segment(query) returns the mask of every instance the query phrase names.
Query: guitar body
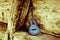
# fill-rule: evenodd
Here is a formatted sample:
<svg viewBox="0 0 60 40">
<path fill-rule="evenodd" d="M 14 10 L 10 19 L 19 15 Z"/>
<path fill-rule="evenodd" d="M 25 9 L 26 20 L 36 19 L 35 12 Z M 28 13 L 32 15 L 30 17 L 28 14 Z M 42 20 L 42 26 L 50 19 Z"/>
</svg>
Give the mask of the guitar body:
<svg viewBox="0 0 60 40">
<path fill-rule="evenodd" d="M 37 25 L 35 20 L 33 19 L 31 19 L 30 22 L 29 33 L 32 35 L 37 35 L 40 31 L 38 25 Z M 33 25 L 33 23 L 34 23 L 34 24 Z"/>
</svg>

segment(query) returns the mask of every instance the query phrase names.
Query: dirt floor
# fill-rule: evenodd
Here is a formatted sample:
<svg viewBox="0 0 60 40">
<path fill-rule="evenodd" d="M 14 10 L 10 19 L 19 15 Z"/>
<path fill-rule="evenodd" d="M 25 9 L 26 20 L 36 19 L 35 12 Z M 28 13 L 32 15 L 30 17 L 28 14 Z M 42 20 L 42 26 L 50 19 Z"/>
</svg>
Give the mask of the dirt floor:
<svg viewBox="0 0 60 40">
<path fill-rule="evenodd" d="M 42 34 L 35 36 L 29 35 L 28 33 L 24 32 L 16 32 L 14 35 L 14 36 L 13 40 L 60 40 L 60 38 L 50 35 L 46 34 Z"/>
</svg>

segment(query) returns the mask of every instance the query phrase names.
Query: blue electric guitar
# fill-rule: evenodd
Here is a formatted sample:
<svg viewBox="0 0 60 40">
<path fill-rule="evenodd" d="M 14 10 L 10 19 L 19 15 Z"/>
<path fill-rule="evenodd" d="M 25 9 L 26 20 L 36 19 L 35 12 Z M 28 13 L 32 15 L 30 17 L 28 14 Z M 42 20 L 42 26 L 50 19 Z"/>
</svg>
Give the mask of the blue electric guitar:
<svg viewBox="0 0 60 40">
<path fill-rule="evenodd" d="M 31 5 L 30 3 L 31 6 L 31 9 L 32 17 L 30 21 L 30 25 L 29 30 L 28 30 L 31 35 L 37 35 L 40 31 L 35 19 L 34 20 L 33 11 L 33 7 L 32 9 L 33 5 L 31 1 Z"/>
</svg>

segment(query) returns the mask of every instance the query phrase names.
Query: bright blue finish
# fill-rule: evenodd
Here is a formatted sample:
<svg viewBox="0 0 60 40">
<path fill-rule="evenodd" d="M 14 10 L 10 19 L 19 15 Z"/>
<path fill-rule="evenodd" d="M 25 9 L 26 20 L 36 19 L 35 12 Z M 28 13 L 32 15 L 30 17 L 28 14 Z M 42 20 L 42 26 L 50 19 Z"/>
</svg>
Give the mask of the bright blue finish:
<svg viewBox="0 0 60 40">
<path fill-rule="evenodd" d="M 29 31 L 29 33 L 32 35 L 36 35 L 40 32 L 39 28 L 36 24 L 36 21 L 31 19 L 30 22 L 31 26 L 30 24 Z M 34 23 L 34 24 L 33 25 L 33 23 Z"/>
</svg>

